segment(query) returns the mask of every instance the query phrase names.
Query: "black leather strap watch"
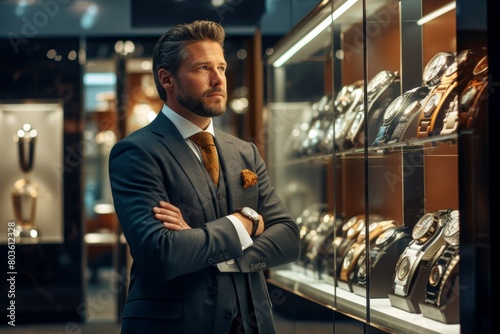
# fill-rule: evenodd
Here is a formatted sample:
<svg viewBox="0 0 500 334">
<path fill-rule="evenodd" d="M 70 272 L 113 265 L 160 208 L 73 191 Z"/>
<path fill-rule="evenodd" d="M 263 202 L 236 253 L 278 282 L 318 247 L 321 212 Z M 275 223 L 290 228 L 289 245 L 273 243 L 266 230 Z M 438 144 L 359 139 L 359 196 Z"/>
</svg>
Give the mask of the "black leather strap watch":
<svg viewBox="0 0 500 334">
<path fill-rule="evenodd" d="M 251 208 L 249 207 L 243 207 L 241 208 L 235 209 L 234 212 L 238 212 L 242 214 L 244 216 L 249 219 L 253 222 L 253 225 L 252 230 L 250 236 L 254 237 L 259 225 L 259 216 L 257 212 Z"/>
<path fill-rule="evenodd" d="M 384 113 L 383 122 L 372 145 L 375 146 L 389 142 L 396 128 L 397 127 L 404 112 L 409 105 L 415 101 L 419 101 L 425 98 L 429 92 L 429 88 L 426 86 L 419 86 L 405 92 L 394 100 L 391 103 L 386 109 Z M 407 118 L 403 122 L 407 122 Z"/>
<path fill-rule="evenodd" d="M 429 277 L 426 289 L 425 302 L 437 306 L 441 306 L 443 301 L 441 297 L 440 291 L 443 291 L 446 278 L 450 275 L 444 275 L 449 272 L 454 268 L 451 265 L 454 259 L 458 259 L 458 255 L 459 249 L 458 245 L 448 245 L 443 251 L 431 269 L 429 275 Z"/>
</svg>

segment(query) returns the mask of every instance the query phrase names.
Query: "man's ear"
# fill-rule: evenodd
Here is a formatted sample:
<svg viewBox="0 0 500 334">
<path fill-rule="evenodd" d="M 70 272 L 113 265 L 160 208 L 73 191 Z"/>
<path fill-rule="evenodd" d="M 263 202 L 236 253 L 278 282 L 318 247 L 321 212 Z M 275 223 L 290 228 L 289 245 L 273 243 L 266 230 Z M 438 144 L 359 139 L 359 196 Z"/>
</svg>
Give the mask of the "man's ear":
<svg viewBox="0 0 500 334">
<path fill-rule="evenodd" d="M 174 83 L 172 74 L 168 71 L 167 70 L 162 68 L 158 71 L 158 75 L 159 81 L 162 87 L 166 90 L 171 90 L 173 86 Z"/>
</svg>

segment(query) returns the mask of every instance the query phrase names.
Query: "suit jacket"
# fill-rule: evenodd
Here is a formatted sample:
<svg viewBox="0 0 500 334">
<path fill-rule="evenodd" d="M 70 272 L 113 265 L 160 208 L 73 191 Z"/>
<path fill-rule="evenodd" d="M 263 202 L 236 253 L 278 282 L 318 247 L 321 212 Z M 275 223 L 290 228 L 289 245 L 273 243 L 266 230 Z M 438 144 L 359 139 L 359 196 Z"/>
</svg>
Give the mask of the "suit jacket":
<svg viewBox="0 0 500 334">
<path fill-rule="evenodd" d="M 163 325 L 155 333 L 224 333 L 227 329 L 222 317 L 230 317 L 230 305 L 225 302 L 234 298 L 235 290 L 221 283 L 229 277 L 247 282 L 252 299 L 249 303 L 253 309 L 252 315 L 241 314 L 256 323 L 260 334 L 275 333 L 272 309 L 263 270 L 295 261 L 299 256 L 300 237 L 298 227 L 269 182 L 266 166 L 255 145 L 215 129 L 215 140 L 221 165 L 221 176 L 224 180 L 228 212 L 243 206 L 252 207 L 264 217 L 266 231 L 254 239 L 254 244 L 243 252 L 236 230 L 230 220 L 221 215 L 214 204 L 217 199 L 207 180 L 204 168 L 170 120 L 161 111 L 153 122 L 118 142 L 110 152 L 109 172 L 115 209 L 133 259 L 128 295 L 123 314 L 124 319 L 150 319 Z M 163 199 L 180 208 L 186 222 L 191 226 L 192 230 L 170 231 L 154 218 L 152 210 Z M 258 177 L 256 185 L 244 189 L 240 172 L 245 169 L 253 171 Z M 215 264 L 234 259 L 240 272 L 234 273 L 220 273 Z"/>
</svg>

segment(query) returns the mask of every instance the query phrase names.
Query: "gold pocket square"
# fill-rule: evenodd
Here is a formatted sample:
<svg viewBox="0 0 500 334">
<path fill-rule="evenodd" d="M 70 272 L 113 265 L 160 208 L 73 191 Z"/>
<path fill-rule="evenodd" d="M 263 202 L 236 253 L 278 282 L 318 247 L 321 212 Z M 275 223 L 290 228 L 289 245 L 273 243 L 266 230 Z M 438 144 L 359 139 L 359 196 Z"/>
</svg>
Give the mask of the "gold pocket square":
<svg viewBox="0 0 500 334">
<path fill-rule="evenodd" d="M 244 170 L 242 170 L 241 174 L 242 184 L 244 189 L 245 189 L 254 185 L 257 184 L 257 175 L 250 170 L 246 169 Z"/>
</svg>

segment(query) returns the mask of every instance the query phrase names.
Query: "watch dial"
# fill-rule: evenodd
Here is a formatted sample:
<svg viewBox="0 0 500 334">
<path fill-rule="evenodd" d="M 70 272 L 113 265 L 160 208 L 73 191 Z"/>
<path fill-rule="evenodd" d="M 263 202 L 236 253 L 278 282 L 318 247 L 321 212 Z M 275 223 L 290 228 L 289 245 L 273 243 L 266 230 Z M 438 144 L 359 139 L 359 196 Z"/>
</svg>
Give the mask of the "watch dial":
<svg viewBox="0 0 500 334">
<path fill-rule="evenodd" d="M 405 99 L 402 95 L 398 97 L 397 97 L 387 108 L 384 114 L 384 122 L 389 123 L 394 117 L 403 104 L 403 103 Z"/>
<path fill-rule="evenodd" d="M 351 263 L 354 256 L 354 252 L 355 252 L 354 248 L 351 248 L 347 253 L 344 258 L 343 263 L 343 268 L 347 270 L 349 267 Z"/>
<path fill-rule="evenodd" d="M 477 90 L 476 86 L 469 86 L 463 94 L 461 95 L 460 100 L 461 109 L 465 111 L 468 111 L 472 105 L 475 96 L 477 92 Z"/>
<path fill-rule="evenodd" d="M 459 243 L 459 227 L 460 229 L 459 215 L 458 210 L 455 210 L 450 213 L 451 218 L 450 219 L 445 225 L 443 229 L 443 236 L 444 238 L 449 244 L 454 245 L 458 245 Z"/>
<path fill-rule="evenodd" d="M 397 278 L 401 281 L 405 280 L 407 277 L 409 273 L 410 269 L 410 261 L 408 257 L 406 255 L 399 263 L 397 267 Z"/>
<path fill-rule="evenodd" d="M 334 133 L 335 139 L 337 139 L 341 138 L 341 134 L 344 132 L 346 127 L 347 127 L 347 123 L 345 119 L 345 117 L 341 116 L 340 117 L 336 119 L 335 124 L 335 131 L 334 129 L 335 135 Z"/>
<path fill-rule="evenodd" d="M 445 74 L 447 76 L 449 76 L 456 72 L 458 67 L 458 63 L 456 62 L 454 62 L 446 69 Z"/>
<path fill-rule="evenodd" d="M 380 71 L 374 78 L 368 82 L 367 89 L 368 93 L 371 93 L 387 83 L 393 76 L 392 72 L 386 71 Z"/>
<path fill-rule="evenodd" d="M 421 218 L 420 219 L 414 227 L 412 231 L 412 235 L 413 239 L 417 240 L 420 239 L 428 233 L 434 225 L 436 223 L 434 215 L 431 213 L 427 213 Z"/>
<path fill-rule="evenodd" d="M 430 86 L 434 86 L 440 83 L 441 77 L 444 73 L 448 67 L 456 58 L 453 53 L 445 52 L 440 52 L 433 57 L 428 63 L 424 69 L 423 74 L 423 80 L 426 85 Z"/>
<path fill-rule="evenodd" d="M 357 134 L 362 124 L 364 117 L 364 113 L 361 109 L 356 115 L 350 128 L 350 134 L 353 136 Z"/>
<path fill-rule="evenodd" d="M 377 246 L 382 244 L 386 242 L 388 240 L 396 233 L 396 229 L 395 228 L 391 228 L 379 235 L 380 236 L 376 239 L 375 243 Z"/>
<path fill-rule="evenodd" d="M 346 232 L 357 222 L 358 218 L 356 216 L 352 216 L 354 217 L 349 218 L 346 223 L 342 226 L 342 230 L 345 232 Z"/>
<path fill-rule="evenodd" d="M 429 284 L 435 287 L 438 284 L 441 277 L 444 271 L 442 266 L 440 265 L 435 265 L 431 270 L 429 276 Z"/>
<path fill-rule="evenodd" d="M 424 108 L 424 114 L 426 117 L 430 117 L 439 100 L 438 98 L 438 94 L 432 94 L 427 101 Z"/>
<path fill-rule="evenodd" d="M 403 112 L 402 118 L 407 117 L 408 117 L 415 112 L 416 112 L 421 109 L 421 105 L 420 101 L 415 101 L 413 102 L 407 106 Z"/>
<path fill-rule="evenodd" d="M 347 238 L 352 239 L 356 237 L 363 229 L 365 225 L 365 223 L 364 219 L 360 219 L 356 221 L 356 222 L 347 232 Z"/>
<path fill-rule="evenodd" d="M 458 53 L 457 57 L 457 61 L 458 65 L 460 65 L 465 62 L 468 58 L 470 56 L 471 52 L 470 50 L 462 50 L 462 51 Z"/>
<path fill-rule="evenodd" d="M 484 72 L 488 69 L 488 61 L 487 56 L 484 56 L 476 65 L 473 71 L 473 74 L 476 75 L 480 74 Z"/>
</svg>

